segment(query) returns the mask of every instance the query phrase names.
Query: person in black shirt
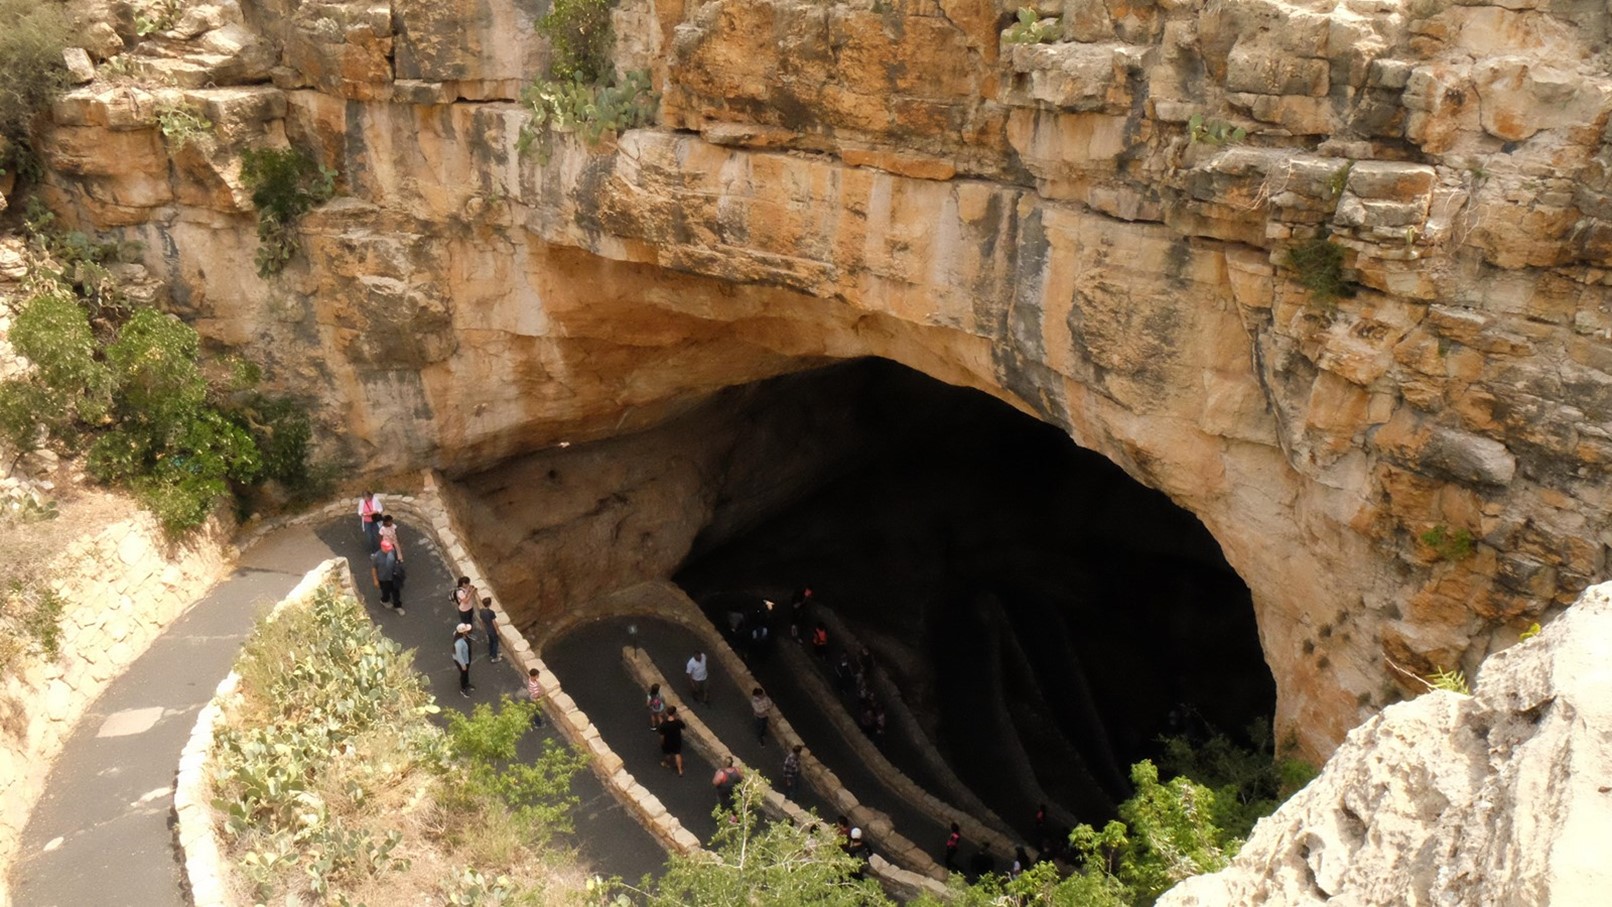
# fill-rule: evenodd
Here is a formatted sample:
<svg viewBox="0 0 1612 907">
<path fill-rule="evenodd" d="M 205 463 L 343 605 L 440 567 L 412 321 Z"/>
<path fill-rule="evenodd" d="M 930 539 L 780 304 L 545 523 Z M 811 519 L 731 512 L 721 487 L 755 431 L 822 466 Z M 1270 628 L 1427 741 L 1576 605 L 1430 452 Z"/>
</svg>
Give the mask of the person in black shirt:
<svg viewBox="0 0 1612 907">
<path fill-rule="evenodd" d="M 661 737 L 662 764 L 676 769 L 679 776 L 683 776 L 682 743 L 682 735 L 685 725 L 678 715 L 678 709 L 673 705 L 666 709 L 665 718 L 656 729 Z"/>
</svg>

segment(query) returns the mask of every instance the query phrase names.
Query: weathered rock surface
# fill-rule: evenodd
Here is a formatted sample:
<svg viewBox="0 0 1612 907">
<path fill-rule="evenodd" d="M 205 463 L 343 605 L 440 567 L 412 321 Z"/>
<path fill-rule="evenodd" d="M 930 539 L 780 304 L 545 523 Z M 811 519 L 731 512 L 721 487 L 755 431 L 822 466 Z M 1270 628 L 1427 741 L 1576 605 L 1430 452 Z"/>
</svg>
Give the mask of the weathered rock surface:
<svg viewBox="0 0 1612 907">
<path fill-rule="evenodd" d="M 1469 907 L 1473 905 L 1588 905 L 1605 903 L 1612 886 L 1612 862 L 1605 858 L 1605 837 L 1612 824 L 1612 738 L 1612 583 L 1593 587 L 1537 638 L 1489 656 L 1472 696 L 1437 691 L 1389 708 L 1350 734 L 1317 779 L 1259 825 L 1229 869 L 1188 880 L 1163 896 L 1158 907 L 1201 907 L 1279 905 L 1404 905 L 1408 907 Z"/>
<path fill-rule="evenodd" d="M 309 399 L 354 467 L 374 474 L 431 463 L 459 474 L 547 446 L 631 431 L 714 390 L 833 358 L 884 355 L 951 382 L 982 388 L 1056 425 L 1200 516 L 1251 588 L 1280 697 L 1277 724 L 1317 755 L 1405 689 L 1384 666 L 1385 654 L 1418 671 L 1476 663 L 1606 573 L 1612 513 L 1612 196 L 1605 16 L 1570 5 L 1359 0 L 1317 6 L 1265 0 L 1137 5 L 1083 0 L 1045 6 L 1062 17 L 1064 41 L 1024 46 L 1001 40 L 1011 9 L 981 3 L 625 0 L 616 12 L 619 63 L 649 68 L 662 95 L 662 128 L 637 130 L 592 149 L 564 136 L 545 165 L 514 150 L 524 111 L 505 102 L 548 55 L 520 3 L 226 2 L 199 7 L 150 39 L 119 30 L 137 67 L 218 116 L 212 146 L 172 148 L 138 89 L 99 81 L 66 96 L 44 141 L 50 199 L 90 228 L 122 228 L 208 339 L 263 360 L 281 388 Z M 342 198 L 301 222 L 304 254 L 270 282 L 253 274 L 254 227 L 237 169 L 241 148 L 291 139 L 340 171 Z M 1341 299 L 1315 299 L 1289 253 L 1324 235 L 1342 251 Z M 1471 535 L 1470 554 L 1423 543 L 1431 531 Z"/>
</svg>

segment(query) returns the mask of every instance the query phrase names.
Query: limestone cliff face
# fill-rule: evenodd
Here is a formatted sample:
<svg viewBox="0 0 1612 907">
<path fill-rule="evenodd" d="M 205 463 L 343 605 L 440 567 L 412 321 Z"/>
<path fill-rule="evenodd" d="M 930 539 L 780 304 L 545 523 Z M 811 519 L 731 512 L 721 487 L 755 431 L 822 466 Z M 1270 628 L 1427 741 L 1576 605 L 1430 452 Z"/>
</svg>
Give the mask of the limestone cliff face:
<svg viewBox="0 0 1612 907">
<path fill-rule="evenodd" d="M 950 382 L 982 388 L 1054 424 L 1200 516 L 1251 588 L 1280 698 L 1278 724 L 1320 754 L 1398 693 L 1384 655 L 1416 670 L 1475 663 L 1604 573 L 1609 542 L 1606 470 L 1612 459 L 1612 226 L 1606 133 L 1612 82 L 1599 59 L 1608 21 L 1598 4 L 1408 0 L 1043 3 L 1063 39 L 1029 46 L 1000 40 L 1015 10 L 977 1 L 625 0 L 616 14 L 620 65 L 651 68 L 662 96 L 662 124 L 591 148 L 564 137 L 546 166 L 514 150 L 524 113 L 509 100 L 547 56 L 526 3 L 332 0 L 316 4 L 226 0 L 151 38 L 113 34 L 150 88 L 97 81 L 59 102 L 44 140 L 51 197 L 88 225 L 137 236 L 205 336 L 267 360 L 284 388 L 317 399 L 344 455 L 371 473 L 427 464 L 465 472 L 523 452 L 637 429 L 716 389 L 844 356 L 885 355 Z M 342 196 L 303 221 L 304 257 L 267 283 L 252 273 L 253 221 L 237 175 L 240 148 L 291 139 L 342 171 Z M 1289 250 L 1325 232 L 1341 247 L 1354 296 L 1320 303 L 1299 283 Z M 184 97 L 220 124 L 212 147 L 171 148 L 155 127 L 157 106 Z M 1436 548 L 1419 539 L 1433 528 L 1474 543 Z"/>
<path fill-rule="evenodd" d="M 1605 831 L 1612 823 L 1606 771 L 1612 752 L 1605 730 L 1612 718 L 1612 670 L 1608 669 L 1607 639 L 1612 638 L 1612 583 L 1588 589 L 1580 602 L 1536 639 L 1496 654 L 1486 662 L 1473 697 L 1438 691 L 1389 708 L 1350 734 L 1320 777 L 1260 824 L 1229 869 L 1188 880 L 1163 896 L 1160 907 L 1356 904 L 1456 907 L 1471 905 L 1605 904 L 1612 866 L 1605 858 Z"/>
</svg>

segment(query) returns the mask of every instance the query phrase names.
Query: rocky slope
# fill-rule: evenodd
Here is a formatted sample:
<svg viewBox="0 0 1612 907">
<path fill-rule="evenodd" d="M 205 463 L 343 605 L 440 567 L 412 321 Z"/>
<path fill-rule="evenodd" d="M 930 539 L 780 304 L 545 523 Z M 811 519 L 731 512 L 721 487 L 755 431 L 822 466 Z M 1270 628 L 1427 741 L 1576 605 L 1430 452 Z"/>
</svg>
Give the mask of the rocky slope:
<svg viewBox="0 0 1612 907">
<path fill-rule="evenodd" d="M 651 69 L 662 98 L 660 124 L 590 147 L 564 136 L 546 164 L 514 148 L 525 113 L 512 99 L 548 56 L 530 4 L 475 0 L 233 0 L 192 6 L 143 38 L 132 17 L 155 0 L 84 6 L 86 50 L 103 64 L 98 78 L 57 103 L 43 137 L 48 199 L 85 225 L 144 240 L 148 265 L 171 282 L 175 305 L 213 341 L 263 359 L 284 388 L 315 401 L 354 467 L 373 474 L 427 464 L 468 472 L 517 454 L 638 429 L 716 389 L 831 359 L 876 354 L 996 395 L 1058 426 L 1200 516 L 1253 591 L 1266 653 L 1279 687 L 1278 725 L 1316 755 L 1403 691 L 1383 664 L 1468 667 L 1606 572 L 1612 452 L 1612 225 L 1606 132 L 1612 85 L 1601 59 L 1608 19 L 1592 2 L 1381 0 L 1042 3 L 1058 40 L 1025 46 L 1002 40 L 1015 8 L 961 0 L 623 0 L 616 14 L 618 64 Z M 254 219 L 238 177 L 241 148 L 290 140 L 340 171 L 340 197 L 302 221 L 303 256 L 269 282 L 253 273 Z M 1349 297 L 1324 301 L 1305 288 L 1290 252 L 1325 234 L 1340 248 Z M 200 106 L 217 127 L 201 144 L 165 140 L 158 113 L 181 100 Z"/>
<path fill-rule="evenodd" d="M 1585 905 L 1605 903 L 1612 877 L 1612 863 L 1605 859 L 1605 833 L 1612 825 L 1612 744 L 1605 731 L 1612 723 L 1612 663 L 1606 647 L 1612 638 L 1612 583 L 1590 588 L 1577 604 L 1536 638 L 1489 657 L 1472 697 L 1437 691 L 1387 709 L 1351 733 L 1316 780 L 1261 823 L 1229 869 L 1183 882 L 1159 900 L 1159 907 L 1357 904 L 1456 907 L 1471 905 Z"/>
</svg>

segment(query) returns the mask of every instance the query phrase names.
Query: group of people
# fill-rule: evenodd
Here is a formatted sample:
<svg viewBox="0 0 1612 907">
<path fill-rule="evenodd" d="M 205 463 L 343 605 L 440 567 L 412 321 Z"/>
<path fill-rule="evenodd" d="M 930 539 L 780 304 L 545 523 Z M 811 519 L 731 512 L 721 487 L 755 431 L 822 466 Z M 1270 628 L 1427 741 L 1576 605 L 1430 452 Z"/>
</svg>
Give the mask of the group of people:
<svg viewBox="0 0 1612 907">
<path fill-rule="evenodd" d="M 357 514 L 369 548 L 373 581 L 380 594 L 381 603 L 400 616 L 404 615 L 403 591 L 406 578 L 406 564 L 395 518 L 385 512 L 381 495 L 366 490 L 358 501 Z M 467 698 L 476 690 L 470 679 L 470 666 L 473 659 L 472 642 L 478 623 L 483 631 L 489 662 L 502 662 L 499 639 L 491 597 L 481 595 L 468 576 L 460 576 L 450 596 L 453 617 L 452 658 L 459 672 L 460 694 Z"/>
</svg>

